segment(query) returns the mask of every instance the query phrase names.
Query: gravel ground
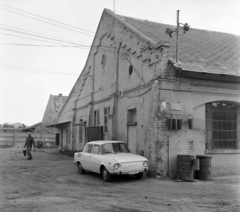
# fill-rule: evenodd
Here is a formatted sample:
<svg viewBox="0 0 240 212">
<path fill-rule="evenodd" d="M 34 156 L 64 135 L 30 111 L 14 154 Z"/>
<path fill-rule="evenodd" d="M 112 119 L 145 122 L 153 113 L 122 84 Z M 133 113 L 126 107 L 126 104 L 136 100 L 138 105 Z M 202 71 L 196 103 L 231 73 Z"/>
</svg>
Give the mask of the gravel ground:
<svg viewBox="0 0 240 212">
<path fill-rule="evenodd" d="M 0 212 L 72 212 L 76 211 L 91 212 L 140 212 L 155 211 L 168 212 L 177 211 L 188 212 L 235 212 L 240 211 L 240 176 L 228 176 L 216 178 L 210 181 L 178 182 L 174 180 L 166 178 L 150 178 L 145 176 L 140 181 L 128 176 L 120 177 L 114 177 L 112 183 L 107 183 L 103 181 L 100 175 L 88 172 L 83 175 L 79 174 L 76 166 L 72 164 L 73 158 L 66 155 L 61 154 L 56 150 L 38 150 L 33 153 L 33 160 L 28 161 L 23 155 L 20 148 L 4 148 L 0 149 Z"/>
</svg>

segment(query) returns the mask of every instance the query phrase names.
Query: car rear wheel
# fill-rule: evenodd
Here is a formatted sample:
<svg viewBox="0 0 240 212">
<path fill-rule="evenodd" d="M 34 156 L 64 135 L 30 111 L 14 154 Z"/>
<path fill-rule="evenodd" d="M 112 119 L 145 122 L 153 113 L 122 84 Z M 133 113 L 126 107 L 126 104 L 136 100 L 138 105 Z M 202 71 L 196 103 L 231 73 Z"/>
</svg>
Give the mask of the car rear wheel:
<svg viewBox="0 0 240 212">
<path fill-rule="evenodd" d="M 110 182 L 112 178 L 112 177 L 109 173 L 105 167 L 103 167 L 102 170 L 102 177 L 105 182 Z"/>
<path fill-rule="evenodd" d="M 142 179 L 143 175 L 143 172 L 139 172 L 141 173 L 135 174 L 135 178 L 138 179 Z"/>
<path fill-rule="evenodd" d="M 78 163 L 78 170 L 80 174 L 84 174 L 85 172 L 85 170 L 83 168 L 81 163 Z"/>
</svg>

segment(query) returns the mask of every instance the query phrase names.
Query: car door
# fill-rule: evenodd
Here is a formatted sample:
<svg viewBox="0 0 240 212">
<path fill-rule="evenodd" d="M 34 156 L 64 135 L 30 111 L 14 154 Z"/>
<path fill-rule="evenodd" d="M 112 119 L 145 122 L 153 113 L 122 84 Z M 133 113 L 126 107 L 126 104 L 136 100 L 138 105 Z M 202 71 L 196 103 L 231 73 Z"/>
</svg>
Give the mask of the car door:
<svg viewBox="0 0 240 212">
<path fill-rule="evenodd" d="M 100 145 L 94 145 L 91 156 L 92 170 L 93 171 L 97 173 L 100 173 L 101 156 L 100 153 Z"/>
<path fill-rule="evenodd" d="M 92 171 L 92 163 L 91 156 L 92 158 L 91 154 L 92 155 L 93 144 L 87 144 L 86 148 L 85 148 L 83 153 L 81 155 L 81 160 L 80 160 L 84 169 L 87 170 Z"/>
</svg>

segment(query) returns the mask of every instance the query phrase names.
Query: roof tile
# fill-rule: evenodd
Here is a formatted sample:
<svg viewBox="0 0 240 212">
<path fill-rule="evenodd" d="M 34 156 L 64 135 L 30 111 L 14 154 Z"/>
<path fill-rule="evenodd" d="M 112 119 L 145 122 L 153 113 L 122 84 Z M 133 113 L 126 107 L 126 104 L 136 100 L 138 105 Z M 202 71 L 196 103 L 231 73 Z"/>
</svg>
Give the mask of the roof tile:
<svg viewBox="0 0 240 212">
<path fill-rule="evenodd" d="M 195 29 L 191 28 L 187 33 L 179 35 L 179 45 L 178 60 L 180 63 L 180 67 L 184 70 L 210 73 L 219 74 L 225 74 L 229 75 L 240 76 L 240 36 L 235 35 L 226 33 L 205 30 Z M 169 51 L 171 60 L 174 60 L 176 53 L 176 41 L 175 37 L 171 38 L 164 32 L 168 28 L 174 29 L 177 26 L 174 26 L 147 21 L 131 18 L 130 17 L 118 16 L 123 20 L 130 24 L 134 27 L 139 31 L 147 36 L 156 42 L 163 41 L 169 41 L 171 46 L 170 45 Z"/>
</svg>

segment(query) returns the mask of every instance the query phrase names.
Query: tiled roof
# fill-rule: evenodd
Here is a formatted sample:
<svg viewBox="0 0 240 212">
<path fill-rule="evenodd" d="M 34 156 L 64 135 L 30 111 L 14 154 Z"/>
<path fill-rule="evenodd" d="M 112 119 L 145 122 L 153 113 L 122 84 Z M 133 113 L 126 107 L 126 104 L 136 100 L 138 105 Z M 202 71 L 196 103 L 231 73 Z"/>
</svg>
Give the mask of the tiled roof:
<svg viewBox="0 0 240 212">
<path fill-rule="evenodd" d="M 236 76 L 240 76 L 240 36 L 235 35 L 226 33 L 205 30 L 195 29 L 190 28 L 190 29 L 187 33 L 183 34 L 181 29 L 179 36 L 178 66 L 183 70 L 219 74 L 231 75 Z M 121 19 L 131 25 L 139 31 L 144 34 L 148 37 L 156 42 L 163 41 L 169 41 L 171 46 L 169 50 L 170 56 L 171 61 L 175 61 L 176 49 L 176 36 L 171 38 L 164 32 L 168 28 L 175 29 L 177 26 L 173 26 L 159 23 L 122 16 L 116 15 Z"/>
</svg>

